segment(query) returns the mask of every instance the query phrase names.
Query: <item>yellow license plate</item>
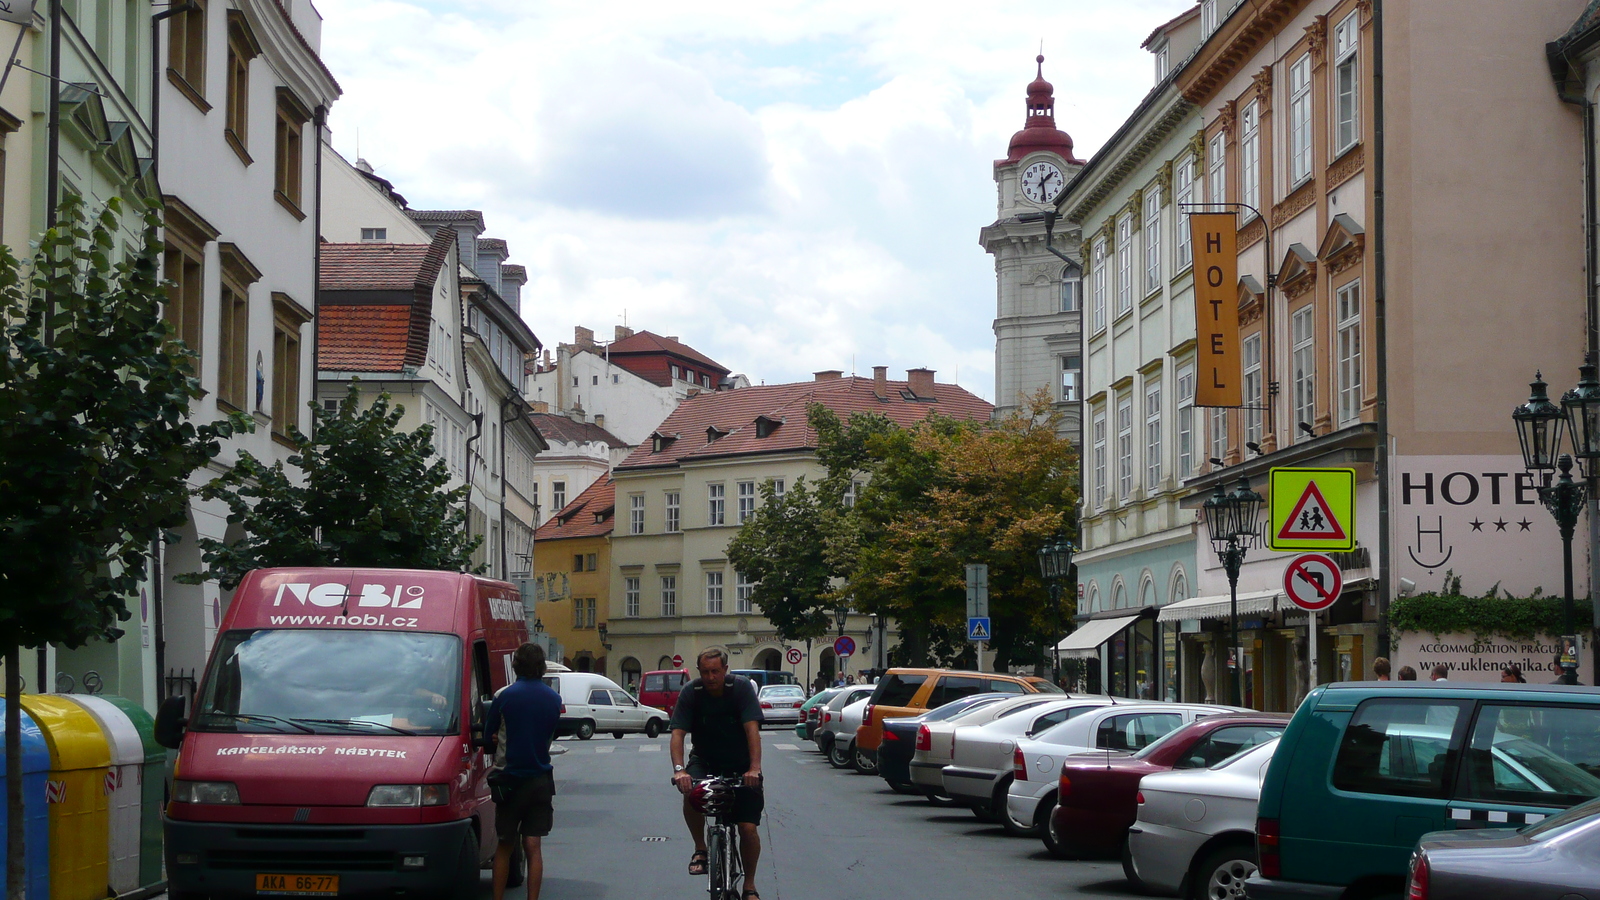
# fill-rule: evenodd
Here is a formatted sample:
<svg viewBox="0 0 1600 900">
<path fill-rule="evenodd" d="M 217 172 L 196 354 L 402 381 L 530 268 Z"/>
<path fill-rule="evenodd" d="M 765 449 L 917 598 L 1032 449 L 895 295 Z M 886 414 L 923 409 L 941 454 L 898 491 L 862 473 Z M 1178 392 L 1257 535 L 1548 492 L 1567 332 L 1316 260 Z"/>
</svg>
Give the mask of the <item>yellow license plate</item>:
<svg viewBox="0 0 1600 900">
<path fill-rule="evenodd" d="M 256 879 L 256 893 L 261 894 L 291 896 L 325 896 L 337 894 L 339 887 L 339 876 L 331 875 L 262 874 L 257 874 Z"/>
</svg>

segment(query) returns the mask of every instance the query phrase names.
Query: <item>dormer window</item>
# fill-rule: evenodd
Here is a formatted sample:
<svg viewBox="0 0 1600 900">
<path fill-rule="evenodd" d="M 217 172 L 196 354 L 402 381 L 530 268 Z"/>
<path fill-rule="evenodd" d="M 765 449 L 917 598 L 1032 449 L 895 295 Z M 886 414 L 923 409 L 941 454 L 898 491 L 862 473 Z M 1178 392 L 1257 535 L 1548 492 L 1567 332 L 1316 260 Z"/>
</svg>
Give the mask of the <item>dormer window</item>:
<svg viewBox="0 0 1600 900">
<path fill-rule="evenodd" d="M 364 228 L 361 228 L 361 240 L 364 242 L 383 242 L 387 240 L 387 228 Z"/>
<path fill-rule="evenodd" d="M 1153 51 L 1155 59 L 1155 81 L 1157 85 L 1165 79 L 1170 70 L 1170 58 L 1169 54 L 1170 44 L 1164 42 Z"/>
<path fill-rule="evenodd" d="M 715 426 L 709 426 L 706 430 L 706 434 L 707 444 L 712 443 L 731 432 L 720 429 Z"/>
<path fill-rule="evenodd" d="M 756 418 L 755 422 L 757 438 L 766 438 L 785 423 L 786 419 L 768 417 L 763 415 Z"/>
<path fill-rule="evenodd" d="M 672 444 L 679 436 L 676 434 L 664 434 L 660 432 L 656 432 L 651 434 L 651 445 L 653 453 L 660 453 Z"/>
</svg>

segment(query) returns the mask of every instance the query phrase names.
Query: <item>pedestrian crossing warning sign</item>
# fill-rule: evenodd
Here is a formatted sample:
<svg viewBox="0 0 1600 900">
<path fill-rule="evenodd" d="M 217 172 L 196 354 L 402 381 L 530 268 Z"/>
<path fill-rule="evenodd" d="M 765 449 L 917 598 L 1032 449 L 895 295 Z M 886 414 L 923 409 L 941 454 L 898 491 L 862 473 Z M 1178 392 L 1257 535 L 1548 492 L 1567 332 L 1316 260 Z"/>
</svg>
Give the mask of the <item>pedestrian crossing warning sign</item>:
<svg viewBox="0 0 1600 900">
<path fill-rule="evenodd" d="M 1275 550 L 1349 551 L 1355 547 L 1355 473 L 1354 469 L 1274 468 L 1270 476 L 1270 505 L 1272 514 L 1269 533 L 1269 546 Z"/>
</svg>

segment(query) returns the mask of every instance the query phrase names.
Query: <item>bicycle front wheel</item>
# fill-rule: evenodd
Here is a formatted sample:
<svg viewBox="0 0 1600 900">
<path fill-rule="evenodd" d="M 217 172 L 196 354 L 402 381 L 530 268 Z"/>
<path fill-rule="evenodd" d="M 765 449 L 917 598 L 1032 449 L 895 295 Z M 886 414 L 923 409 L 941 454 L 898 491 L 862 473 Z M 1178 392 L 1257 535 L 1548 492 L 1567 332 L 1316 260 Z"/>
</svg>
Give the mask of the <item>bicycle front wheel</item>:
<svg viewBox="0 0 1600 900">
<path fill-rule="evenodd" d="M 710 900 L 727 900 L 729 886 L 727 882 L 728 872 L 727 860 L 728 854 L 724 832 L 719 828 L 713 827 L 707 830 L 707 849 L 708 893 Z"/>
</svg>

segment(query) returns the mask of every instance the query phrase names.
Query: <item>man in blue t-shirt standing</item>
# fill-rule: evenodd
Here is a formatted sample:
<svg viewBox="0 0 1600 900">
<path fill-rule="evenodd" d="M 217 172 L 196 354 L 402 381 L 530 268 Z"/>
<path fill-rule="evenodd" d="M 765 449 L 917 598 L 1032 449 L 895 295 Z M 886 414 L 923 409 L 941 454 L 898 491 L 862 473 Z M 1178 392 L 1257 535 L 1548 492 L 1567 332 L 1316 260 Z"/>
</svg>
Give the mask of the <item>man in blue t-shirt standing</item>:
<svg viewBox="0 0 1600 900">
<path fill-rule="evenodd" d="M 542 878 L 542 837 L 550 833 L 553 822 L 554 781 L 549 749 L 560 714 L 561 700 L 558 694 L 542 681 L 546 666 L 543 648 L 526 642 L 515 651 L 511 664 L 518 680 L 500 692 L 491 703 L 485 722 L 485 734 L 492 745 L 504 723 L 506 739 L 505 768 L 499 776 L 505 783 L 503 795 L 496 803 L 495 824 L 499 842 L 496 848 L 493 873 L 493 900 L 503 900 L 517 834 L 523 837 L 527 860 L 527 895 L 530 900 L 539 900 Z"/>
</svg>

